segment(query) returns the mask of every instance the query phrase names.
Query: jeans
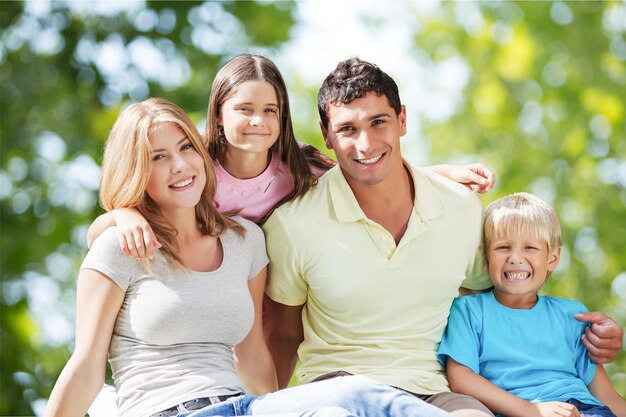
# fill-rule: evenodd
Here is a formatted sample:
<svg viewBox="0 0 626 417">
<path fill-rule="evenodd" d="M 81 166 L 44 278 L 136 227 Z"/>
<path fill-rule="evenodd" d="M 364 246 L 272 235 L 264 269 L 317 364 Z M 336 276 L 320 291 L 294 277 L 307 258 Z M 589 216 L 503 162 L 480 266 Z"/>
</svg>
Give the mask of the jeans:
<svg viewBox="0 0 626 417">
<path fill-rule="evenodd" d="M 366 377 L 354 375 L 306 384 L 286 389 L 259 397 L 245 395 L 231 398 L 221 403 L 209 406 L 199 410 L 180 413 L 178 417 L 244 416 L 249 415 L 271 417 L 395 417 L 450 417 L 451 415 L 407 393 L 376 382 Z"/>
<path fill-rule="evenodd" d="M 586 404 L 574 399 L 567 400 L 567 402 L 575 406 L 579 411 L 581 417 L 616 417 L 614 413 L 606 406 L 602 406 Z"/>
</svg>

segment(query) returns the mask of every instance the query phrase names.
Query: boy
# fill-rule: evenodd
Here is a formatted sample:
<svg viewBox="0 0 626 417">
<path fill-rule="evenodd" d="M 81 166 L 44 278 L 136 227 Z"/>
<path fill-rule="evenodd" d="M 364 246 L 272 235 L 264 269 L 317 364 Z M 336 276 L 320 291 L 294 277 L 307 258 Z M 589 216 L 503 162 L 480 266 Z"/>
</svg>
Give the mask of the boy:
<svg viewBox="0 0 626 417">
<path fill-rule="evenodd" d="M 580 303 L 555 297 L 539 296 L 538 292 L 559 262 L 561 242 L 559 220 L 553 208 L 535 196 L 525 193 L 516 193 L 495 201 L 487 207 L 484 223 L 484 258 L 494 287 L 490 292 L 457 298 L 452 307 L 447 328 L 438 351 L 439 361 L 446 366 L 451 391 L 475 397 L 496 413 L 510 417 L 563 416 L 626 417 L 626 403 L 613 388 L 602 366 L 596 365 L 589 360 L 581 340 L 586 324 L 573 319 L 574 314 L 588 310 Z"/>
</svg>

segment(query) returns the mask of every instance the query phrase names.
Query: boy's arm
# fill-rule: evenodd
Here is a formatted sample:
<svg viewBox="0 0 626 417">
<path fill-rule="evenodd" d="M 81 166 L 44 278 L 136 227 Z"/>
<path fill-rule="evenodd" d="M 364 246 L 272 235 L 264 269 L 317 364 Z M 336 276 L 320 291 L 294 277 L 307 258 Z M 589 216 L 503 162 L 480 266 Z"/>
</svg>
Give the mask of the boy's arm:
<svg viewBox="0 0 626 417">
<path fill-rule="evenodd" d="M 617 417 L 626 417 L 626 401 L 620 396 L 612 385 L 602 365 L 597 365 L 595 375 L 588 387 L 590 391 L 603 405 L 608 406 Z"/>
<path fill-rule="evenodd" d="M 473 164 L 458 165 L 452 164 L 444 164 L 428 166 L 424 168 L 465 186 L 471 190 L 480 193 L 485 193 L 492 189 L 495 184 L 495 173 L 488 167 L 481 163 L 475 163 Z"/>
<path fill-rule="evenodd" d="M 490 382 L 467 367 L 455 361 L 448 356 L 446 360 L 446 369 L 451 391 L 458 393 L 468 395 L 477 399 L 495 413 L 503 414 L 509 417 L 579 417 L 579 411 L 572 405 L 567 403 L 553 402 L 534 404 L 508 392 Z"/>
</svg>

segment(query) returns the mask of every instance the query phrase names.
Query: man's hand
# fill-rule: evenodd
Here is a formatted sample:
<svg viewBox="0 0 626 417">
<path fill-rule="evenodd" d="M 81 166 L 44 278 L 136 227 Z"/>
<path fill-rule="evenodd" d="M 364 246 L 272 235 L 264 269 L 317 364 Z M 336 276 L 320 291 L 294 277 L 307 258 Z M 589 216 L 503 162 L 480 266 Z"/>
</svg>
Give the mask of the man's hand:
<svg viewBox="0 0 626 417">
<path fill-rule="evenodd" d="M 588 355 L 591 360 L 598 364 L 605 364 L 613 361 L 621 349 L 624 333 L 614 320 L 599 312 L 587 312 L 574 315 L 577 320 L 590 323 L 582 337 L 582 341 L 588 351 Z"/>
</svg>

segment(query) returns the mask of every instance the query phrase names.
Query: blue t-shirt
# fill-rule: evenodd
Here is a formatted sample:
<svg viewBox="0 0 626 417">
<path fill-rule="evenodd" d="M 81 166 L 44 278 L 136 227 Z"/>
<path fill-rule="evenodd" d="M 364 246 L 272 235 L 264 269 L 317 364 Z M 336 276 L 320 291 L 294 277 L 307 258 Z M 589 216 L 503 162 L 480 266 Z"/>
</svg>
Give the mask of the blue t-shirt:
<svg viewBox="0 0 626 417">
<path fill-rule="evenodd" d="M 596 367 L 588 358 L 586 350 L 581 341 L 581 336 L 587 324 L 576 320 L 574 314 L 587 311 L 584 305 L 578 302 L 555 297 L 539 296 L 537 304 L 532 309 L 514 309 L 501 305 L 491 292 L 456 298 L 452 305 L 448 325 L 438 351 L 438 359 L 445 366 L 446 355 L 510 393 L 534 403 L 575 399 L 584 403 L 600 405 L 599 401 L 590 393 L 587 387 L 595 375 Z"/>
</svg>

